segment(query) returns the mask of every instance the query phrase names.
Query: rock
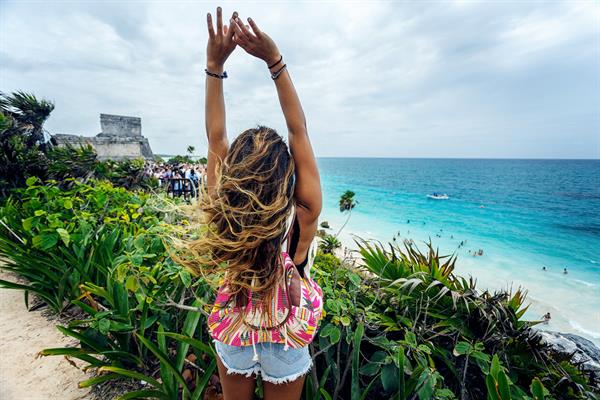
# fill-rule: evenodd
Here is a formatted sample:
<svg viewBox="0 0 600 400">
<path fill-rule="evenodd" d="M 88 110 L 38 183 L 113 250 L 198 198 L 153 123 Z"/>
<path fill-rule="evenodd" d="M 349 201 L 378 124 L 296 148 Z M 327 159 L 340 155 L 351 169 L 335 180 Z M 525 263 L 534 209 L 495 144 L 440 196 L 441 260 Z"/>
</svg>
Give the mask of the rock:
<svg viewBox="0 0 600 400">
<path fill-rule="evenodd" d="M 589 340 L 574 334 L 540 330 L 539 332 L 542 337 L 542 341 L 548 345 L 557 352 L 567 354 L 573 354 L 572 362 L 581 364 L 583 369 L 600 374 L 600 349 L 593 343 Z"/>
</svg>

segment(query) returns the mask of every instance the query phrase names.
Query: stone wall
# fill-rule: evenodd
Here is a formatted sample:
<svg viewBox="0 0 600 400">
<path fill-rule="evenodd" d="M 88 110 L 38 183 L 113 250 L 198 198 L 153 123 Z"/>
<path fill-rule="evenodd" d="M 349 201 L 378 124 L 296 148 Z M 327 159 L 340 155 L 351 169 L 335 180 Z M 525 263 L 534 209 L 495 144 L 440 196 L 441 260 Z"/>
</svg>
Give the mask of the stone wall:
<svg viewBox="0 0 600 400">
<path fill-rule="evenodd" d="M 137 117 L 133 117 L 107 114 L 100 114 L 101 131 L 100 135 L 105 136 L 111 136 L 140 137 L 142 136 L 141 129 L 141 118 Z"/>
<path fill-rule="evenodd" d="M 65 134 L 57 134 L 53 136 L 58 145 L 70 145 L 75 146 L 88 144 L 94 147 L 99 159 L 112 159 L 116 160 L 142 158 L 153 159 L 153 154 L 148 141 L 141 133 L 141 119 L 136 117 L 132 117 L 104 114 L 100 114 L 100 120 L 102 132 L 94 137 Z"/>
<path fill-rule="evenodd" d="M 144 158 L 144 157 L 141 151 L 141 147 L 139 143 L 132 142 L 128 143 L 120 143 L 107 142 L 103 143 L 96 143 L 93 145 L 97 153 L 99 159 L 127 159 Z"/>
</svg>

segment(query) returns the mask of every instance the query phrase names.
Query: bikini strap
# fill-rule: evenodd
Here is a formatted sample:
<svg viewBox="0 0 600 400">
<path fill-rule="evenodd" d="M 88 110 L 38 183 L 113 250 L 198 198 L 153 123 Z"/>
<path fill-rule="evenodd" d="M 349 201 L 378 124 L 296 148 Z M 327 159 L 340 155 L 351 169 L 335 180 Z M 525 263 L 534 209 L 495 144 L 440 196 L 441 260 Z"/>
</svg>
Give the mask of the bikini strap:
<svg viewBox="0 0 600 400">
<path fill-rule="evenodd" d="M 283 240 L 281 246 L 281 252 L 288 253 L 290 248 L 291 236 L 292 232 L 292 228 L 296 219 L 296 211 L 295 206 L 292 202 L 292 206 L 290 211 L 290 215 L 288 215 L 286 223 L 286 232 Z"/>
</svg>

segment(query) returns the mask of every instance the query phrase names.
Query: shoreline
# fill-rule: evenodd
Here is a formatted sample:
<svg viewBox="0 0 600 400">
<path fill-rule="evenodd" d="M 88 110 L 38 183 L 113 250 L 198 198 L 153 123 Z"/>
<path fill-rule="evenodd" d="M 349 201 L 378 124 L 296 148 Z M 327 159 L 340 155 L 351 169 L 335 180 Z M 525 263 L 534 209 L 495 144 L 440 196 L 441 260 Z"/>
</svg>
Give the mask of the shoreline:
<svg viewBox="0 0 600 400">
<path fill-rule="evenodd" d="M 530 306 L 524 316 L 525 320 L 534 321 L 540 320 L 545 313 L 550 312 L 553 318 L 547 323 L 540 323 L 534 327 L 541 331 L 552 331 L 577 335 L 590 341 L 600 348 L 600 333 L 583 326 L 580 321 L 600 319 L 600 312 L 589 309 L 584 309 L 585 303 L 578 309 L 570 312 L 560 300 L 572 295 L 572 288 L 565 283 L 565 287 L 550 286 L 565 275 L 556 271 L 541 271 L 532 278 L 525 273 L 514 277 L 514 270 L 504 269 L 499 264 L 502 260 L 491 260 L 486 252 L 483 256 L 474 257 L 459 253 L 454 274 L 475 279 L 479 291 L 513 290 L 520 288 L 526 291 L 527 297 L 526 304 Z M 351 221 L 339 237 L 342 247 L 333 252 L 337 256 L 343 259 L 345 250 L 355 259 L 360 257 L 356 252 L 356 245 L 349 239 L 353 236 L 361 237 L 351 232 Z M 595 284 L 571 278 L 575 281 L 581 281 L 587 289 L 592 290 L 596 288 Z M 434 246 L 440 248 L 436 244 L 441 244 L 436 235 L 431 235 Z M 417 246 L 422 249 L 424 245 L 421 240 L 413 239 Z M 548 301 L 543 295 L 550 295 L 557 301 Z M 337 218 L 328 219 L 324 217 L 326 221 L 338 223 Z M 324 229 L 328 233 L 335 233 L 336 229 Z M 552 287 L 553 291 L 547 291 L 546 287 Z M 403 240 L 409 238 L 403 238 L 398 240 L 398 245 Z M 369 237 L 368 241 L 377 240 Z M 390 240 L 381 242 L 387 244 Z"/>
</svg>

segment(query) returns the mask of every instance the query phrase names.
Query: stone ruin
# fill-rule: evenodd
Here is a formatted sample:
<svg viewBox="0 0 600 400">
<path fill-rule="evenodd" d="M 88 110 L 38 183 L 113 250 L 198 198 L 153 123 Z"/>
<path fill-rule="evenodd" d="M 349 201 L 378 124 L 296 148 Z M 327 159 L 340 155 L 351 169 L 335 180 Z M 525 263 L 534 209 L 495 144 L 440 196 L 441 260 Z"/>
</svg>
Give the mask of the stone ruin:
<svg viewBox="0 0 600 400">
<path fill-rule="evenodd" d="M 99 159 L 104 160 L 109 159 L 118 160 L 144 158 L 147 159 L 153 159 L 153 154 L 148 141 L 141 133 L 141 118 L 135 117 L 106 114 L 100 114 L 101 133 L 93 137 L 68 134 L 55 134 L 53 137 L 57 144 L 63 146 L 69 144 L 75 146 L 90 144 L 95 150 Z"/>
</svg>

